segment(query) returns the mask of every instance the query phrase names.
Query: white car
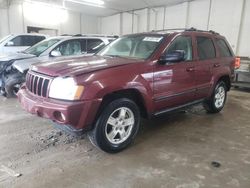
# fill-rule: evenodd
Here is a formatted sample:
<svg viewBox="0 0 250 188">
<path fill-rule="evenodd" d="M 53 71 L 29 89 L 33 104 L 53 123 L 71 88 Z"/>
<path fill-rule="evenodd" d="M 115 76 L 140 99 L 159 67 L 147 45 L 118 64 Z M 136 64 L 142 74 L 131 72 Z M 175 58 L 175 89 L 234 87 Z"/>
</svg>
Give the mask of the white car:
<svg viewBox="0 0 250 188">
<path fill-rule="evenodd" d="M 5 37 L 0 40 L 0 54 L 4 54 L 13 53 L 24 50 L 47 38 L 47 36 L 42 34 L 12 34 Z"/>
<path fill-rule="evenodd" d="M 25 76 L 30 66 L 35 63 L 41 63 L 45 61 L 51 61 L 52 64 L 55 58 L 59 58 L 64 56 L 82 56 L 93 55 L 118 37 L 114 36 L 109 36 L 87 35 L 77 35 L 75 36 L 61 36 L 53 37 L 46 39 L 31 47 L 25 50 L 18 53 L 9 54 L 5 56 L 0 57 L 0 93 L 5 94 L 9 97 L 16 96 L 18 90 L 20 86 L 25 80 Z"/>
</svg>

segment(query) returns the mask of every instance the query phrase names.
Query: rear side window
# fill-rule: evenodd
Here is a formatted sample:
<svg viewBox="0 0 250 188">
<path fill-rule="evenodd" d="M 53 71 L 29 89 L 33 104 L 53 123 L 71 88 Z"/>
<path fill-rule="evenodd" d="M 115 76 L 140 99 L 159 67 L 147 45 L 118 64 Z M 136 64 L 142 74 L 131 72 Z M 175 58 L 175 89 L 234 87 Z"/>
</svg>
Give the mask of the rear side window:
<svg viewBox="0 0 250 188">
<path fill-rule="evenodd" d="M 216 42 L 217 45 L 220 53 L 221 58 L 222 57 L 230 57 L 232 56 L 231 51 L 230 51 L 228 46 L 224 40 L 222 39 L 217 39 Z"/>
<path fill-rule="evenodd" d="M 216 54 L 214 45 L 212 39 L 211 39 L 207 37 L 197 37 L 197 45 L 198 55 L 200 59 L 200 60 L 211 59 L 216 57 Z"/>
<path fill-rule="evenodd" d="M 102 40 L 98 39 L 87 39 L 87 53 L 95 53 L 97 52 L 105 46 L 104 42 Z"/>
</svg>

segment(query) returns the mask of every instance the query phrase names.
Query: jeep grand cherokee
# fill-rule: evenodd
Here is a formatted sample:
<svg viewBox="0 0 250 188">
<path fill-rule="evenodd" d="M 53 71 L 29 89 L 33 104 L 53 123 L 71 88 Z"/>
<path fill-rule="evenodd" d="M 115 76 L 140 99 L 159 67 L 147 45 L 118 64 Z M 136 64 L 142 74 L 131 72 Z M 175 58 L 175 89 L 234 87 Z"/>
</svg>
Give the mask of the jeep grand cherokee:
<svg viewBox="0 0 250 188">
<path fill-rule="evenodd" d="M 202 102 L 208 113 L 216 113 L 221 111 L 224 106 L 234 72 L 235 57 L 226 39 L 217 33 L 210 31 L 201 31 L 194 29 L 180 31 L 154 32 L 126 35 L 116 40 L 92 57 L 74 58 L 34 65 L 27 74 L 26 85 L 22 87 L 18 94 L 19 100 L 23 108 L 33 114 L 50 119 L 62 128 L 71 132 L 79 133 L 87 131 L 93 144 L 107 152 L 119 152 L 128 146 L 134 139 L 138 132 L 141 117 L 148 118 L 190 106 Z"/>
</svg>

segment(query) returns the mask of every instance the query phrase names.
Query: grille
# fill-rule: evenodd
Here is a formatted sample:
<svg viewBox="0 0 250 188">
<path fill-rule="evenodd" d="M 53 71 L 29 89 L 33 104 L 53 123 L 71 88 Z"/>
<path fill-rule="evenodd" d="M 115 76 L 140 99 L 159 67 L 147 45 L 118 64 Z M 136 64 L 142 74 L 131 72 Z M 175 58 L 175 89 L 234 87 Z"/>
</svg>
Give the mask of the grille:
<svg viewBox="0 0 250 188">
<path fill-rule="evenodd" d="M 48 97 L 48 90 L 49 84 L 51 80 L 51 79 L 44 76 L 32 74 L 31 72 L 28 72 L 26 78 L 26 86 L 30 92 L 31 92 L 36 95 L 43 97 Z"/>
</svg>

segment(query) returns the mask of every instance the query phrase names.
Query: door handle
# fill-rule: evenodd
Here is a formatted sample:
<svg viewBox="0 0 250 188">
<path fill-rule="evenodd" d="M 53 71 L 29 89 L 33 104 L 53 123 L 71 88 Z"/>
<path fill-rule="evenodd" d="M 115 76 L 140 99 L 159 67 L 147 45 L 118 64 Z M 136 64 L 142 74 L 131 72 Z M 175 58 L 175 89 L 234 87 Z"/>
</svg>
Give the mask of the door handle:
<svg viewBox="0 0 250 188">
<path fill-rule="evenodd" d="M 216 67 L 220 67 L 220 64 L 219 63 L 215 63 L 214 65 L 215 69 Z"/>
<path fill-rule="evenodd" d="M 194 67 L 190 67 L 185 70 L 188 72 L 192 72 L 196 69 Z"/>
</svg>

